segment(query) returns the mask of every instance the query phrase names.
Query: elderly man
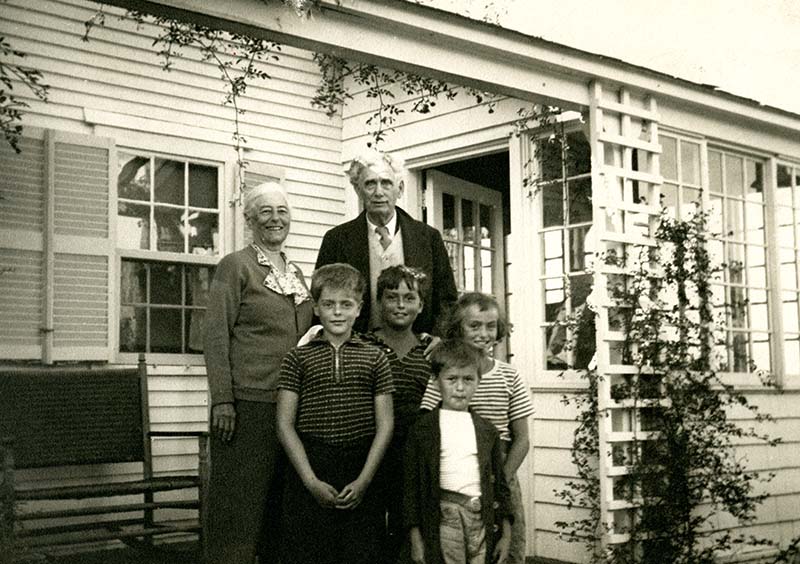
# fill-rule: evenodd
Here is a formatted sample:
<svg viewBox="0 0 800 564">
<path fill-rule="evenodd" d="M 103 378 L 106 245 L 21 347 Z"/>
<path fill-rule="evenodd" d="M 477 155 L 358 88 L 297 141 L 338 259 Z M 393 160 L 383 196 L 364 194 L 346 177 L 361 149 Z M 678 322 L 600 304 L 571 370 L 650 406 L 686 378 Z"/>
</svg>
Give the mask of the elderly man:
<svg viewBox="0 0 800 564">
<path fill-rule="evenodd" d="M 405 172 L 402 162 L 389 154 L 373 151 L 354 159 L 346 172 L 363 205 L 364 211 L 355 219 L 331 229 L 325 234 L 317 259 L 316 268 L 335 262 L 345 262 L 358 269 L 369 283 L 370 295 L 365 297 L 361 313 L 354 326 L 355 331 L 365 332 L 380 326 L 380 314 L 376 306 L 377 280 L 381 271 L 388 267 L 402 264 L 420 269 L 430 277 L 431 282 L 424 298 L 424 308 L 414 324 L 414 332 L 434 333 L 434 323 L 441 318 L 447 307 L 457 299 L 457 292 L 447 253 L 440 234 L 436 229 L 412 218 L 396 204 L 404 189 L 403 179 Z"/>
</svg>

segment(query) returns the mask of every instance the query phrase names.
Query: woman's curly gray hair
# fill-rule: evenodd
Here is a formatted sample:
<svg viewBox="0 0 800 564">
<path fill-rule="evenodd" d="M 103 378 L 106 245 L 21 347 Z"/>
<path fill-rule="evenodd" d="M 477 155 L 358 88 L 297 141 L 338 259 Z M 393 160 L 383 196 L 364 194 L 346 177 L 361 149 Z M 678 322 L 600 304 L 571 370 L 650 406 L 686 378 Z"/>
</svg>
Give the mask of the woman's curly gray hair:
<svg viewBox="0 0 800 564">
<path fill-rule="evenodd" d="M 403 160 L 388 153 L 381 152 L 376 150 L 370 150 L 362 153 L 356 156 L 345 169 L 346 174 L 353 187 L 358 188 L 362 177 L 365 171 L 377 165 L 386 164 L 394 173 L 396 182 L 403 181 L 406 170 L 405 165 Z"/>
</svg>

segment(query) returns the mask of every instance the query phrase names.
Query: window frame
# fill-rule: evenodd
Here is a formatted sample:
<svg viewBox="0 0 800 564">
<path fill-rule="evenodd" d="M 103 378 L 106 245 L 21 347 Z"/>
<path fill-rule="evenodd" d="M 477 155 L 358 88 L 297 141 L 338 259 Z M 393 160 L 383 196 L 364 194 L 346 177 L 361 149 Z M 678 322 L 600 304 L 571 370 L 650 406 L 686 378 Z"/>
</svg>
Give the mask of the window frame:
<svg viewBox="0 0 800 564">
<path fill-rule="evenodd" d="M 199 157 L 199 152 L 208 153 L 208 151 L 192 151 L 190 147 L 181 154 L 175 154 L 137 144 L 120 144 L 115 147 L 115 168 L 120 154 L 131 154 L 177 161 L 217 168 L 218 234 L 218 253 L 214 255 L 195 254 L 166 251 L 122 248 L 118 246 L 116 227 L 119 199 L 119 189 L 117 182 L 118 169 L 113 170 L 114 186 L 112 191 L 113 207 L 112 217 L 113 255 L 115 270 L 115 279 L 113 284 L 112 309 L 109 323 L 111 351 L 116 363 L 135 363 L 140 353 L 120 351 L 120 328 L 123 261 L 127 259 L 141 260 L 152 263 L 157 262 L 214 267 L 232 246 L 234 229 L 229 202 L 231 179 L 231 162 L 223 159 L 212 159 L 207 153 Z M 162 353 L 146 352 L 148 361 L 156 364 L 194 366 L 205 365 L 203 354 L 193 353 Z M 157 241 L 152 241 L 150 245 L 155 246 Z M 153 143 L 154 147 L 163 143 Z"/>
<path fill-rule="evenodd" d="M 585 172 L 537 182 L 528 188 L 532 191 L 533 214 L 532 233 L 534 243 L 536 262 L 533 267 L 536 284 L 535 296 L 537 305 L 534 310 L 536 349 L 541 351 L 534 370 L 537 375 L 537 385 L 558 382 L 560 387 L 583 387 L 583 381 L 580 369 L 555 369 L 547 367 L 547 328 L 553 324 L 546 321 L 546 303 L 544 291 L 545 280 L 556 278 L 546 275 L 544 262 L 545 258 L 544 233 L 549 232 L 560 231 L 563 250 L 562 263 L 568 268 L 562 273 L 561 280 L 580 275 L 569 270 L 569 245 L 570 231 L 588 226 L 590 230 L 596 220 L 594 213 L 591 222 L 579 222 L 573 225 L 569 223 L 568 211 L 564 203 L 568 198 L 568 188 L 570 180 L 589 179 L 591 194 L 594 194 L 591 154 L 593 150 L 587 124 L 575 120 L 569 122 L 556 124 L 527 132 L 525 143 L 530 146 L 529 155 L 533 175 L 538 176 L 542 171 L 541 164 L 535 154 L 535 143 L 552 135 L 554 127 L 562 127 L 565 136 L 575 133 L 583 133 L 590 148 L 590 169 Z M 562 192 L 563 225 L 545 227 L 543 215 L 544 195 L 543 186 L 560 181 L 566 191 Z M 584 275 L 591 264 L 584 262 Z M 563 162 L 562 172 L 566 171 L 567 164 Z"/>
</svg>

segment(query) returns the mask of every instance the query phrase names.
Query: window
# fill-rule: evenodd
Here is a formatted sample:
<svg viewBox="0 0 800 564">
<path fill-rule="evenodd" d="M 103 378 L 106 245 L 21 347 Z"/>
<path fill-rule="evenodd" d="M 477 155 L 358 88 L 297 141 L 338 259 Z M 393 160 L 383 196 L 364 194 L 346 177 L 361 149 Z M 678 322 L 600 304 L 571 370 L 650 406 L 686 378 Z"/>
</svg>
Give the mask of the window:
<svg viewBox="0 0 800 564">
<path fill-rule="evenodd" d="M 557 137 L 538 140 L 536 154 L 539 171 L 538 189 L 541 213 L 541 222 L 539 228 L 542 261 L 541 266 L 541 290 L 544 302 L 544 332 L 545 368 L 549 370 L 562 370 L 571 365 L 581 368 L 586 367 L 594 352 L 594 338 L 578 339 L 576 348 L 572 351 L 567 345 L 571 337 L 563 324 L 570 316 L 579 314 L 585 304 L 592 285 L 592 275 L 588 270 L 593 252 L 589 234 L 593 219 L 590 145 L 582 131 L 566 133 L 566 144 Z"/>
<path fill-rule="evenodd" d="M 661 189 L 662 198 L 661 203 L 672 217 L 685 219 L 696 210 L 701 201 L 701 146 L 698 142 L 666 135 L 660 135 L 659 139 L 662 149 L 660 160 L 661 173 L 664 179 Z"/>
<path fill-rule="evenodd" d="M 770 289 L 767 277 L 767 248 L 765 226 L 764 164 L 759 160 L 726 150 L 708 149 L 710 232 L 714 239 L 711 243 L 711 256 L 723 264 L 722 282 L 715 289 L 714 305 L 724 322 L 727 343 L 717 348 L 721 359 L 720 371 L 752 372 L 758 369 L 770 371 L 772 367 L 770 348 L 770 333 L 768 295 Z"/>
<path fill-rule="evenodd" d="M 220 253 L 220 166 L 211 164 L 199 163 L 136 152 L 121 151 L 118 156 L 117 245 L 121 256 L 120 279 L 119 351 L 180 354 L 202 353 L 202 328 L 208 290 L 213 273 L 213 265 Z"/>
<path fill-rule="evenodd" d="M 781 292 L 781 309 L 783 324 L 783 356 L 785 372 L 796 375 L 800 373 L 800 284 L 800 223 L 800 165 L 779 164 L 777 168 L 776 214 L 777 246 Z"/>
</svg>

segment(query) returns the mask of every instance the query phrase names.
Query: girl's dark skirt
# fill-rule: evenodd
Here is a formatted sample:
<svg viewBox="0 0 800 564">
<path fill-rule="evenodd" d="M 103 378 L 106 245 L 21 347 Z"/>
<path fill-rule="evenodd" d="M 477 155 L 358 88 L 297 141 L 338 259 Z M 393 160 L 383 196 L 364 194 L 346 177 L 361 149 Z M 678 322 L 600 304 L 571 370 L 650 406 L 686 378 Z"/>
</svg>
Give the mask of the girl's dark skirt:
<svg viewBox="0 0 800 564">
<path fill-rule="evenodd" d="M 375 564 L 378 560 L 385 529 L 383 506 L 376 487 L 369 487 L 360 504 L 355 509 L 334 509 L 321 507 L 306 488 L 293 468 L 287 468 L 283 502 L 283 516 L 281 564 Z M 360 444 L 351 446 L 334 446 L 303 436 L 302 441 L 312 468 L 319 479 L 330 484 L 338 491 L 356 479 L 362 470 L 372 443 L 372 438 Z"/>
</svg>

